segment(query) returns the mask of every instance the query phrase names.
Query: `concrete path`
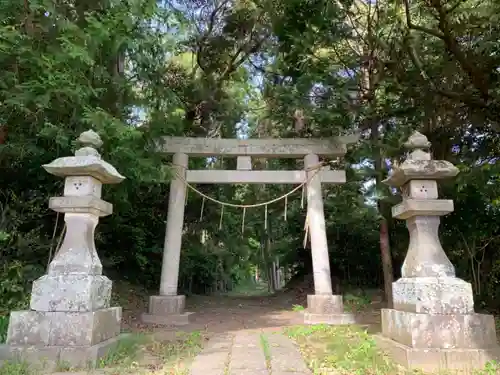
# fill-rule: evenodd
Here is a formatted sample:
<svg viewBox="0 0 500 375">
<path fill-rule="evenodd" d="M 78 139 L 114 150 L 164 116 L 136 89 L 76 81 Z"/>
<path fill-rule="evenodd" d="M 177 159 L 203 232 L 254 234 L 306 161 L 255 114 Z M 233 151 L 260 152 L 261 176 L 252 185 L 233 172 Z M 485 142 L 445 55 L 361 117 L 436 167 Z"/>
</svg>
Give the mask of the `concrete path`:
<svg viewBox="0 0 500 375">
<path fill-rule="evenodd" d="M 203 351 L 195 358 L 191 368 L 191 375 L 308 375 L 312 374 L 305 364 L 303 359 L 298 349 L 292 341 L 280 332 L 265 332 L 261 330 L 243 330 L 238 332 L 217 335 L 210 339 Z"/>
</svg>

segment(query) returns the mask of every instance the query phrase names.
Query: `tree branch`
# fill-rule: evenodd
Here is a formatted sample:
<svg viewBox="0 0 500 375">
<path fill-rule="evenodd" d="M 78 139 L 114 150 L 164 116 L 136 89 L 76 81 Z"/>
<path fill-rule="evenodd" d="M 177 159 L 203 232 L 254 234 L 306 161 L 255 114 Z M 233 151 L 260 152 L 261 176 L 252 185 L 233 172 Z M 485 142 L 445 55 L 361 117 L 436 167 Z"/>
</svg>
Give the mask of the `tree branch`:
<svg viewBox="0 0 500 375">
<path fill-rule="evenodd" d="M 444 40 L 444 35 L 438 31 L 427 28 L 419 25 L 413 24 L 411 17 L 410 7 L 409 0 L 404 0 L 405 14 L 406 18 L 406 22 L 409 29 L 414 29 L 412 30 L 420 31 L 425 33 L 436 37 L 442 40 Z"/>
</svg>

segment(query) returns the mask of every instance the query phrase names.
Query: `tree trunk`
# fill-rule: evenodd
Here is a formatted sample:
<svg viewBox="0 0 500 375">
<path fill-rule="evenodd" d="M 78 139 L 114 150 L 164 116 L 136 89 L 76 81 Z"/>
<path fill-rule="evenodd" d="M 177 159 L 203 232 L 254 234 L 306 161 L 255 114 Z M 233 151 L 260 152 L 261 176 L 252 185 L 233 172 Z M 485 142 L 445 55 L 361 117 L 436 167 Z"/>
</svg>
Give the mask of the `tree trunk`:
<svg viewBox="0 0 500 375">
<path fill-rule="evenodd" d="M 393 306 L 392 294 L 393 272 L 392 259 L 390 249 L 388 227 L 387 220 L 382 216 L 380 223 L 380 247 L 382 262 L 384 278 L 384 283 L 385 299 L 387 303 L 387 308 L 392 308 Z"/>
<path fill-rule="evenodd" d="M 387 220 L 385 216 L 386 212 L 384 204 L 381 197 L 379 196 L 385 188 L 382 183 L 383 169 L 383 160 L 380 142 L 379 123 L 377 117 L 374 115 L 371 126 L 371 139 L 374 149 L 374 153 L 373 153 L 376 183 L 377 203 L 378 211 L 380 216 L 379 227 L 379 239 L 384 280 L 384 291 L 385 299 L 388 308 L 392 308 L 392 293 L 393 273 L 392 258 L 390 248 L 388 225 Z"/>
</svg>

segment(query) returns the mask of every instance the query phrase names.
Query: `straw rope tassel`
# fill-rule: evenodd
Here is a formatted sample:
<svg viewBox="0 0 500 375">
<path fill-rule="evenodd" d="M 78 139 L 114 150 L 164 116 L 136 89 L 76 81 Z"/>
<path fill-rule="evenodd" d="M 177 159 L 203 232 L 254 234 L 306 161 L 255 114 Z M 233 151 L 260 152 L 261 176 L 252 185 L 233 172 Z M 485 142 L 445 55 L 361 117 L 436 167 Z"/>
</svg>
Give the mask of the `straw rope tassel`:
<svg viewBox="0 0 500 375">
<path fill-rule="evenodd" d="M 285 196 L 285 201 L 284 216 L 284 220 L 287 221 L 287 207 L 288 201 L 287 203 L 288 197 L 289 196 Z"/>
<path fill-rule="evenodd" d="M 224 207 L 222 204 L 221 209 L 220 219 L 219 226 L 219 230 L 223 229 L 222 228 L 222 222 L 224 211 Z"/>
<path fill-rule="evenodd" d="M 243 235 L 244 232 L 245 219 L 246 211 L 246 207 L 244 207 L 243 210 L 242 224 L 241 231 Z"/>
<path fill-rule="evenodd" d="M 304 249 L 308 246 L 307 245 L 309 234 L 309 218 L 308 213 L 306 216 L 304 228 L 305 232 L 305 234 L 303 242 L 303 247 Z"/>
<path fill-rule="evenodd" d="M 199 221 L 201 222 L 203 218 L 204 207 L 205 203 L 205 197 L 201 197 L 204 199 L 202 199 L 202 203 L 200 213 L 200 217 Z"/>
<path fill-rule="evenodd" d="M 267 205 L 265 205 L 265 216 L 264 229 L 267 230 L 268 224 L 267 226 L 268 222 L 267 224 L 268 220 L 268 212 Z"/>
<path fill-rule="evenodd" d="M 302 185 L 301 200 L 301 209 L 305 208 L 304 207 L 304 203 L 305 189 L 305 184 Z"/>
</svg>

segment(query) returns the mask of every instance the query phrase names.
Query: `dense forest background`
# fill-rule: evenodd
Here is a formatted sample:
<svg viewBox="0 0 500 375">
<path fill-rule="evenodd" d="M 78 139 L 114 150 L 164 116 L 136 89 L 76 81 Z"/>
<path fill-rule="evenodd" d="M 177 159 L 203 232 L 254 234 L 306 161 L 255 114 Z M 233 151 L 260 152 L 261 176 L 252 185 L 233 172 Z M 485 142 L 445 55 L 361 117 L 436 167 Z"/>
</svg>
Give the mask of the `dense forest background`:
<svg viewBox="0 0 500 375">
<path fill-rule="evenodd" d="M 337 0 L 190 0 L 179 2 L 147 0 L 52 1 L 38 0 L 1 0 L 0 13 L 0 316 L 26 305 L 32 281 L 44 272 L 62 230 L 62 219 L 48 209 L 48 198 L 62 194 L 63 181 L 45 172 L 40 165 L 73 153 L 78 134 L 92 127 L 104 140 L 102 155 L 128 178 L 118 186 L 105 186 L 103 198 L 114 204 L 114 215 L 101 220 L 95 240 L 107 274 L 114 280 L 125 280 L 155 291 L 159 282 L 169 187 L 168 158 L 153 152 L 153 140 L 162 135 L 213 137 L 326 137 L 359 132 L 362 138 L 336 166 L 347 169 L 348 183 L 325 188 L 325 205 L 332 270 L 345 286 L 385 289 L 390 295 L 390 282 L 397 276 L 407 248 L 408 234 L 403 222 L 392 220 L 389 209 L 400 200 L 399 192 L 387 190 L 381 182 L 392 164 L 403 157 L 402 143 L 416 128 L 430 138 L 434 158 L 453 162 L 462 170 L 458 178 L 441 186 L 441 196 L 455 200 L 455 212 L 442 220 L 441 240 L 460 277 L 473 283 L 479 309 L 500 310 L 500 162 L 500 2 L 480 0 Z M 264 225 L 264 209 L 247 210 L 242 234 L 242 210 L 225 209 L 220 227 L 221 207 L 206 201 L 200 221 L 202 198 L 191 193 L 187 202 L 179 285 L 184 293 L 212 293 L 247 281 L 257 268 L 265 271 L 276 258 L 293 276 L 302 277 L 310 272 L 309 249 L 302 249 L 305 214 L 299 192 L 287 202 L 285 222 L 283 201 L 268 207 L 268 229 Z M 227 186 L 207 185 L 198 187 L 205 193 L 222 201 L 253 203 L 279 196 L 291 188 L 286 186 Z M 300 168 L 300 161 L 256 161 L 256 168 Z M 235 159 L 213 159 L 206 168 L 235 168 Z M 190 168 L 205 168 L 206 160 L 192 159 Z"/>
</svg>

